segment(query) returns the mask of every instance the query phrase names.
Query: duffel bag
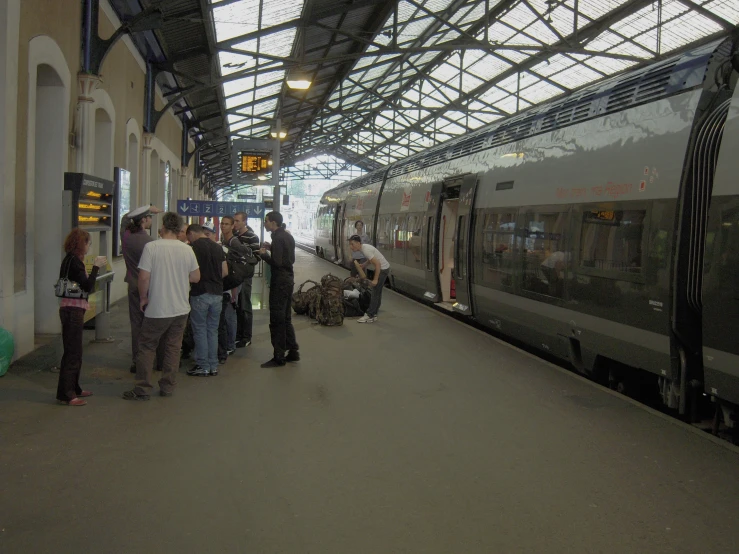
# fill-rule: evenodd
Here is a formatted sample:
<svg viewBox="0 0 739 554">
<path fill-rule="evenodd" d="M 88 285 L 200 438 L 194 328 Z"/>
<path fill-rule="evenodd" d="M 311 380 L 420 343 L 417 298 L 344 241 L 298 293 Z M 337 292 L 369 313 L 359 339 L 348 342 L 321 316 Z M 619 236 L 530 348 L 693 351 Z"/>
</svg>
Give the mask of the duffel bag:
<svg viewBox="0 0 739 554">
<path fill-rule="evenodd" d="M 312 280 L 307 280 L 301 284 L 296 292 L 292 296 L 292 308 L 296 314 L 301 315 L 308 313 L 309 309 L 309 303 L 315 295 L 314 289 L 319 286 L 318 283 Z M 312 286 L 304 291 L 304 287 L 310 283 Z"/>
</svg>

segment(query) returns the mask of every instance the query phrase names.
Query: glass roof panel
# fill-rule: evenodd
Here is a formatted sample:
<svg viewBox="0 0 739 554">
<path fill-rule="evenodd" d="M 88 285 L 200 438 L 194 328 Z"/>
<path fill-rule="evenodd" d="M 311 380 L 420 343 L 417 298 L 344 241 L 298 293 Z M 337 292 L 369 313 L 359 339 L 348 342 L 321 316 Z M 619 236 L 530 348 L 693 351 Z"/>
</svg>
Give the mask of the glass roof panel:
<svg viewBox="0 0 739 554">
<path fill-rule="evenodd" d="M 253 32 L 258 30 L 258 19 L 253 17 L 249 18 L 246 14 L 251 14 L 258 13 L 260 0 L 241 0 L 225 6 L 221 6 L 213 8 L 213 19 L 216 31 L 216 41 L 222 42 L 247 33 Z"/>
<path fill-rule="evenodd" d="M 485 81 L 493 79 L 493 78 L 511 67 L 512 65 L 496 57 L 488 55 L 486 55 L 475 63 L 469 66 L 466 65 L 465 70 L 475 76 L 476 76 Z"/>
<path fill-rule="evenodd" d="M 253 102 L 254 98 L 254 92 L 252 91 L 242 93 L 234 96 L 226 98 L 225 102 L 228 109 L 231 109 L 237 106 Z"/>
<path fill-rule="evenodd" d="M 712 12 L 726 20 L 734 24 L 739 24 L 739 4 L 734 0 L 716 0 L 703 4 L 703 6 Z"/>
<path fill-rule="evenodd" d="M 573 89 L 598 79 L 602 76 L 588 67 L 583 65 L 575 65 L 549 77 L 550 79 L 561 85 L 571 89 Z"/>
<path fill-rule="evenodd" d="M 471 9 L 467 10 L 460 9 L 458 13 L 452 18 L 452 22 L 462 28 L 466 28 L 470 24 L 480 20 L 484 16 L 485 10 L 485 3 L 479 3 Z M 500 0 L 490 0 L 489 5 L 490 9 L 494 8 Z"/>
<path fill-rule="evenodd" d="M 250 56 L 236 54 L 231 52 L 219 52 L 218 56 L 222 74 L 224 76 L 228 75 L 235 72 L 255 67 L 256 61 Z"/>
<path fill-rule="evenodd" d="M 400 32 L 398 38 L 398 44 L 401 45 L 412 43 L 419 39 L 422 34 L 434 20 L 434 19 L 429 16 L 409 22 Z"/>
</svg>

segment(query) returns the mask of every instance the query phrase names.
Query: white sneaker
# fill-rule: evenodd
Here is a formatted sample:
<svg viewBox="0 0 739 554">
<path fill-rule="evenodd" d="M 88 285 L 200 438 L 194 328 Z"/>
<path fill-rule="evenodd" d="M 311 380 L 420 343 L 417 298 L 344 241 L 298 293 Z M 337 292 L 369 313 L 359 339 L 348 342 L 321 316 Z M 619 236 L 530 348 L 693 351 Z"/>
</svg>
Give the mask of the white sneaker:
<svg viewBox="0 0 739 554">
<path fill-rule="evenodd" d="M 377 317 L 371 317 L 366 314 L 357 320 L 358 323 L 372 323 L 376 321 Z"/>
</svg>

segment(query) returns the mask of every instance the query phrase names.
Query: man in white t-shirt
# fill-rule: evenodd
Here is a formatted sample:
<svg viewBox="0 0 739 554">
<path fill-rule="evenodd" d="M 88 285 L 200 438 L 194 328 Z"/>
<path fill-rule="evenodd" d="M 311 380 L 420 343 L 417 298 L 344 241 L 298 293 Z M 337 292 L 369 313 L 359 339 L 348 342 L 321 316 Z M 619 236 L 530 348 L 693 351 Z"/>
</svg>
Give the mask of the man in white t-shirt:
<svg viewBox="0 0 739 554">
<path fill-rule="evenodd" d="M 358 319 L 358 323 L 373 323 L 377 320 L 377 316 L 381 302 L 382 292 L 386 280 L 389 275 L 390 269 L 390 264 L 382 254 L 373 246 L 369 244 L 362 244 L 362 238 L 358 235 L 352 235 L 349 240 L 351 252 L 361 252 L 368 261 L 368 264 L 374 266 L 374 274 L 371 282 L 372 290 L 370 305 L 367 311 L 362 317 Z"/>
<path fill-rule="evenodd" d="M 161 240 L 146 243 L 139 264 L 139 277 L 138 282 L 141 310 L 145 312 L 139 336 L 139 348 L 136 360 L 136 387 L 122 395 L 126 400 L 150 400 L 153 361 L 160 338 L 164 346 L 163 374 L 159 382 L 160 396 L 171 396 L 176 383 L 176 375 L 179 365 L 180 349 L 190 308 L 189 299 L 190 283 L 197 283 L 200 279 L 200 270 L 193 249 L 177 239 L 183 221 L 176 213 L 168 212 L 163 216 L 160 232 Z"/>
</svg>

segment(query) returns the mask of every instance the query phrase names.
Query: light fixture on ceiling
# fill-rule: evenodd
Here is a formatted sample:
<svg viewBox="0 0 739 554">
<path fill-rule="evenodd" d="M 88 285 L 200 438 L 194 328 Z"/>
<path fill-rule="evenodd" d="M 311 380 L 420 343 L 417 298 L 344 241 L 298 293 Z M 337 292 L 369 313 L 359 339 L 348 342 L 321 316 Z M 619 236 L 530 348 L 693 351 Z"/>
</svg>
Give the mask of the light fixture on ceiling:
<svg viewBox="0 0 739 554">
<path fill-rule="evenodd" d="M 270 136 L 273 138 L 277 138 L 284 139 L 287 135 L 286 131 L 282 130 L 279 130 L 279 131 L 275 128 L 273 128 L 270 132 Z"/>
<path fill-rule="evenodd" d="M 304 72 L 296 69 L 293 69 L 288 72 L 286 81 L 288 88 L 298 90 L 306 90 L 311 86 L 312 82 L 311 76 Z"/>
</svg>

